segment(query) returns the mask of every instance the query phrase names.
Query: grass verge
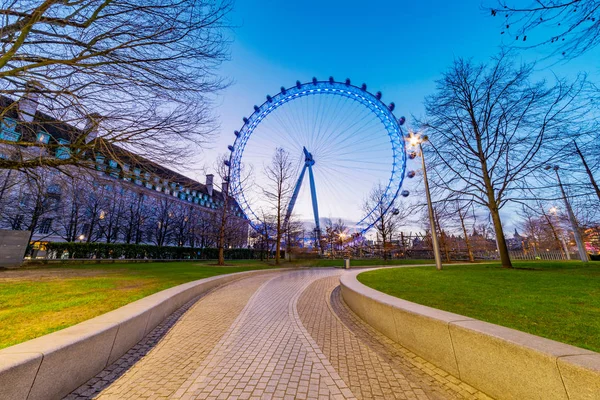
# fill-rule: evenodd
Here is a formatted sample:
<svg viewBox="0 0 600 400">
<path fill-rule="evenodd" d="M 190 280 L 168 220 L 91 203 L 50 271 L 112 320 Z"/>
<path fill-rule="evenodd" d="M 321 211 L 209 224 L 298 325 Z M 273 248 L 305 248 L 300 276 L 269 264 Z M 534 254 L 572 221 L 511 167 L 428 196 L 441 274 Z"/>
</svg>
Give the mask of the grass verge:
<svg viewBox="0 0 600 400">
<path fill-rule="evenodd" d="M 502 269 L 499 264 L 457 265 L 445 266 L 443 271 L 436 271 L 433 267 L 388 269 L 364 272 L 358 276 L 358 280 L 368 286 L 396 297 L 492 323 L 508 327 L 591 350 L 600 352 L 600 262 L 592 262 L 585 264 L 578 262 L 514 262 L 516 269 Z"/>
<path fill-rule="evenodd" d="M 213 262 L 179 262 L 157 263 L 105 264 L 43 268 L 29 268 L 17 270 L 0 271 L 0 343 L 0 349 L 65 328 L 107 312 L 154 293 L 186 282 L 223 274 L 274 267 L 262 261 L 229 261 L 230 267 L 215 267 Z"/>
</svg>

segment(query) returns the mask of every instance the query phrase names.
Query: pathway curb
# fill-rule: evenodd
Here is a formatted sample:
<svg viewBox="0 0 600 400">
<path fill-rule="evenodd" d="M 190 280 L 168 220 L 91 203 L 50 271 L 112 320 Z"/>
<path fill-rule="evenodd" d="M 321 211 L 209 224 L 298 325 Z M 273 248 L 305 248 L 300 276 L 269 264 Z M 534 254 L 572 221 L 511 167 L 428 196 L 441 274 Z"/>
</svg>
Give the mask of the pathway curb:
<svg viewBox="0 0 600 400">
<path fill-rule="evenodd" d="M 246 277 L 278 271 L 282 269 L 248 271 L 216 276 L 190 282 L 164 290 L 68 328 L 0 350 L 0 400 L 16 400 L 59 399 L 67 395 L 101 371 L 124 354 L 168 316 L 193 298 L 218 286 Z"/>
<path fill-rule="evenodd" d="M 361 318 L 386 336 L 444 370 L 485 393 L 499 400 L 510 399 L 537 399 L 600 400 L 600 353 L 587 350 L 508 328 L 410 302 L 380 292 L 364 285 L 357 280 L 357 275 L 363 271 L 345 273 L 340 279 L 342 296 L 347 305 Z"/>
</svg>

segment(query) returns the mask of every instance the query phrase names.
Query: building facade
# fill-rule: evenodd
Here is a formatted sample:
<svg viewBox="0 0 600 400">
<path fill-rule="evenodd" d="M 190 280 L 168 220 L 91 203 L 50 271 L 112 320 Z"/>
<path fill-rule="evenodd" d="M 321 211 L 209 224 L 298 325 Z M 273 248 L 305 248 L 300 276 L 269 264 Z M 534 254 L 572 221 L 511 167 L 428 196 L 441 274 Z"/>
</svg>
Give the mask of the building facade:
<svg viewBox="0 0 600 400">
<path fill-rule="evenodd" d="M 0 228 L 31 231 L 30 242 L 38 248 L 46 242 L 94 242 L 148 244 L 163 246 L 215 247 L 218 241 L 218 234 L 225 214 L 226 247 L 247 247 L 248 223 L 233 198 L 227 199 L 227 214 L 222 213 L 226 200 L 222 191 L 216 190 L 212 175 L 207 175 L 204 184 L 119 147 L 104 142 L 98 151 L 88 156 L 83 166 L 41 167 L 19 170 L 0 170 Z M 0 158 L 33 159 L 41 155 L 64 159 L 72 156 L 70 143 L 83 132 L 37 111 L 28 99 L 23 99 L 24 107 L 3 96 L 0 101 L 3 113 L 0 128 Z M 38 142 L 29 149 L 21 144 L 34 141 Z M 92 140 L 103 140 L 92 135 Z M 226 182 L 221 186 L 227 190 Z"/>
</svg>

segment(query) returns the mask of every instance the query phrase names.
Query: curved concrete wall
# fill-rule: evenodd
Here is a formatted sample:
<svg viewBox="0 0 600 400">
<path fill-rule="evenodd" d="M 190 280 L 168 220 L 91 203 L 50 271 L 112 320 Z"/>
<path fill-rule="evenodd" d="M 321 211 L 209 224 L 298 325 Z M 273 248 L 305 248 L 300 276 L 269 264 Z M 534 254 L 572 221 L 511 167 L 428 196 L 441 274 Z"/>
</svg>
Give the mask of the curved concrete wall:
<svg viewBox="0 0 600 400">
<path fill-rule="evenodd" d="M 154 294 L 107 313 L 62 330 L 10 347 L 0 350 L 0 400 L 38 399 L 60 399 L 94 376 L 123 355 L 168 316 L 193 298 L 213 288 L 238 279 L 252 275 L 266 273 L 274 270 L 257 270 L 217 276 L 186 283 Z"/>
<path fill-rule="evenodd" d="M 343 275 L 340 279 L 342 295 L 346 303 L 357 315 L 391 339 L 456 377 L 497 399 L 539 399 L 600 400 L 600 354 L 526 333 L 410 302 L 390 296 L 365 286 L 356 279 L 360 271 Z"/>
</svg>

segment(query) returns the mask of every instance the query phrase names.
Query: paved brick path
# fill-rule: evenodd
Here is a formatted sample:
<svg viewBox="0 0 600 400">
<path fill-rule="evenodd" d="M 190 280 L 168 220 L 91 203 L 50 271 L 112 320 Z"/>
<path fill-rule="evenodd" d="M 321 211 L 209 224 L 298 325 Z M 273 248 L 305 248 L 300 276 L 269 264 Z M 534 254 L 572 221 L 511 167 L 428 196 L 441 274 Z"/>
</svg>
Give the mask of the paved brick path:
<svg viewBox="0 0 600 400">
<path fill-rule="evenodd" d="M 111 366 L 70 395 L 70 399 L 95 398 L 107 399 L 160 398 L 187 399 L 237 399 L 264 398 L 305 399 L 309 398 L 358 399 L 384 398 L 415 399 L 488 399 L 483 394 L 433 366 L 380 334 L 364 323 L 347 308 L 339 295 L 338 280 L 342 270 L 316 269 L 273 273 L 241 280 L 218 289 L 183 307 L 154 331 L 139 345 Z"/>
</svg>

